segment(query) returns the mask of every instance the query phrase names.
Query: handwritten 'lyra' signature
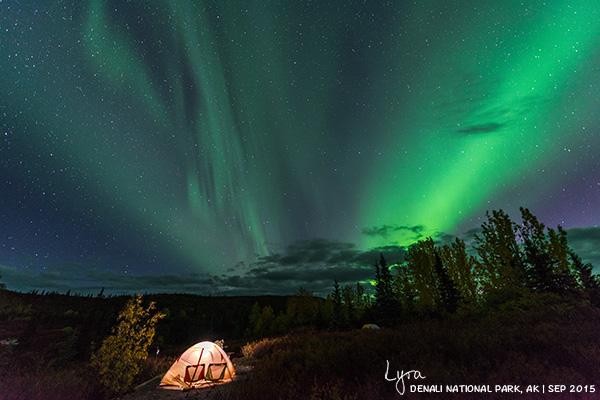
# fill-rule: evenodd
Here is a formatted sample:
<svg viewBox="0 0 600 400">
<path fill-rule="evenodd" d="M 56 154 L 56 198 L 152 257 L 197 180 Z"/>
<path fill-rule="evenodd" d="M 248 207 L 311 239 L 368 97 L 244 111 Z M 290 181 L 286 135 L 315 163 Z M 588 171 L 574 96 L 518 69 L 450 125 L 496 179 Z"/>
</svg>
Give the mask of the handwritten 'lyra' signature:
<svg viewBox="0 0 600 400">
<path fill-rule="evenodd" d="M 412 370 L 405 372 L 402 370 L 396 370 L 396 377 L 389 377 L 389 369 L 390 365 L 389 360 L 386 360 L 386 368 L 385 377 L 386 381 L 393 382 L 395 381 L 395 388 L 399 395 L 404 395 L 406 387 L 405 384 L 405 379 L 425 379 L 426 377 L 422 375 L 420 371 L 416 370 Z"/>
</svg>

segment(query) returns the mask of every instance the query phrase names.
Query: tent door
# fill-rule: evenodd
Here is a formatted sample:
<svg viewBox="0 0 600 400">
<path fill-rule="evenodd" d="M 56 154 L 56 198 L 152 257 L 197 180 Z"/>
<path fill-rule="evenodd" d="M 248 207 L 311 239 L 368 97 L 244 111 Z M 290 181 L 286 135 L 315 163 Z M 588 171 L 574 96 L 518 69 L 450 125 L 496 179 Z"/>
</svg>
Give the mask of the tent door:
<svg viewBox="0 0 600 400">
<path fill-rule="evenodd" d="M 211 363 L 213 364 L 209 364 L 206 373 L 205 379 L 208 381 L 219 381 L 223 379 L 224 377 L 225 372 L 227 368 L 227 364 L 225 363 Z"/>
<path fill-rule="evenodd" d="M 204 364 L 201 364 L 197 365 L 187 366 L 185 372 L 184 382 L 189 383 L 193 383 L 203 379 L 205 379 L 204 372 L 205 366 Z"/>
</svg>

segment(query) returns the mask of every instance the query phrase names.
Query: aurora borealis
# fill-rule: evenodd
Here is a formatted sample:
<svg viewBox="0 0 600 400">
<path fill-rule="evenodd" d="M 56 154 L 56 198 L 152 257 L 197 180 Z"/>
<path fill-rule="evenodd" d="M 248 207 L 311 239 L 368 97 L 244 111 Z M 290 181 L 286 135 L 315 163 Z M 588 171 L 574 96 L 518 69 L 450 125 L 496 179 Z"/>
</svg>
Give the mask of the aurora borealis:
<svg viewBox="0 0 600 400">
<path fill-rule="evenodd" d="M 102 286 L 128 276 L 170 276 L 221 277 L 224 288 L 243 289 L 243 278 L 257 260 L 294 265 L 295 256 L 311 242 L 308 260 L 318 260 L 323 248 L 334 249 L 336 256 L 327 259 L 333 265 L 352 252 L 368 252 L 379 246 L 403 246 L 424 235 L 459 235 L 478 226 L 487 209 L 503 208 L 514 214 L 520 205 L 533 209 L 548 225 L 562 224 L 583 238 L 589 260 L 598 259 L 600 186 L 600 125 L 598 87 L 600 80 L 600 7 L 595 1 L 469 2 L 432 1 L 408 2 L 332 1 L 328 2 L 104 1 L 20 2 L 0 0 L 0 135 L 0 265 L 9 287 L 37 288 L 36 284 L 17 281 L 57 271 L 52 281 L 82 289 Z M 273 286 L 291 286 L 311 279 L 271 274 Z M 323 281 L 334 276 L 328 268 Z"/>
</svg>

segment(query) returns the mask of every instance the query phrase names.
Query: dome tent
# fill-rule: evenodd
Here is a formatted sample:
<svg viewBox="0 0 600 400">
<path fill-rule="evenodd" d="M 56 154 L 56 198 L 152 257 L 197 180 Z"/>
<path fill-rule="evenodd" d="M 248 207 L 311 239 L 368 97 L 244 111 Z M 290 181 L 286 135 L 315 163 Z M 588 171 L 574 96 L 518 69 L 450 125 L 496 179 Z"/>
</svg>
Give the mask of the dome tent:
<svg viewBox="0 0 600 400">
<path fill-rule="evenodd" d="M 362 327 L 363 330 L 380 330 L 380 327 L 376 324 L 370 323 L 368 324 L 364 324 Z"/>
<path fill-rule="evenodd" d="M 160 388 L 182 390 L 193 388 L 197 388 L 206 385 L 231 381 L 235 375 L 235 370 L 229 358 L 222 348 L 212 342 L 206 341 L 196 344 L 185 350 L 165 374 L 160 383 Z"/>
</svg>

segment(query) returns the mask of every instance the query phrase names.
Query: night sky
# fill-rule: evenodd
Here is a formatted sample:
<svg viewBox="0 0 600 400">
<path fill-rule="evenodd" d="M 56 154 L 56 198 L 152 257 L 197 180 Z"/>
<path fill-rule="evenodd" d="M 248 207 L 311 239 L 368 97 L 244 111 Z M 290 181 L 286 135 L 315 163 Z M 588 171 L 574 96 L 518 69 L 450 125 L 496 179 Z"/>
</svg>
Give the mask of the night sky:
<svg viewBox="0 0 600 400">
<path fill-rule="evenodd" d="M 600 6 L 596 0 L 508 1 L 302 1 L 67 1 L 45 2 L 0 0 L 0 275 L 9 288 L 89 291 L 184 291 L 208 294 L 289 293 L 301 286 L 324 292 L 336 278 L 345 283 L 369 278 L 373 259 L 380 251 L 399 259 L 405 245 L 429 235 L 442 240 L 453 235 L 470 237 L 489 209 L 502 208 L 516 217 L 519 205 L 529 207 L 544 223 L 567 227 L 572 246 L 588 261 L 600 263 Z"/>
</svg>

